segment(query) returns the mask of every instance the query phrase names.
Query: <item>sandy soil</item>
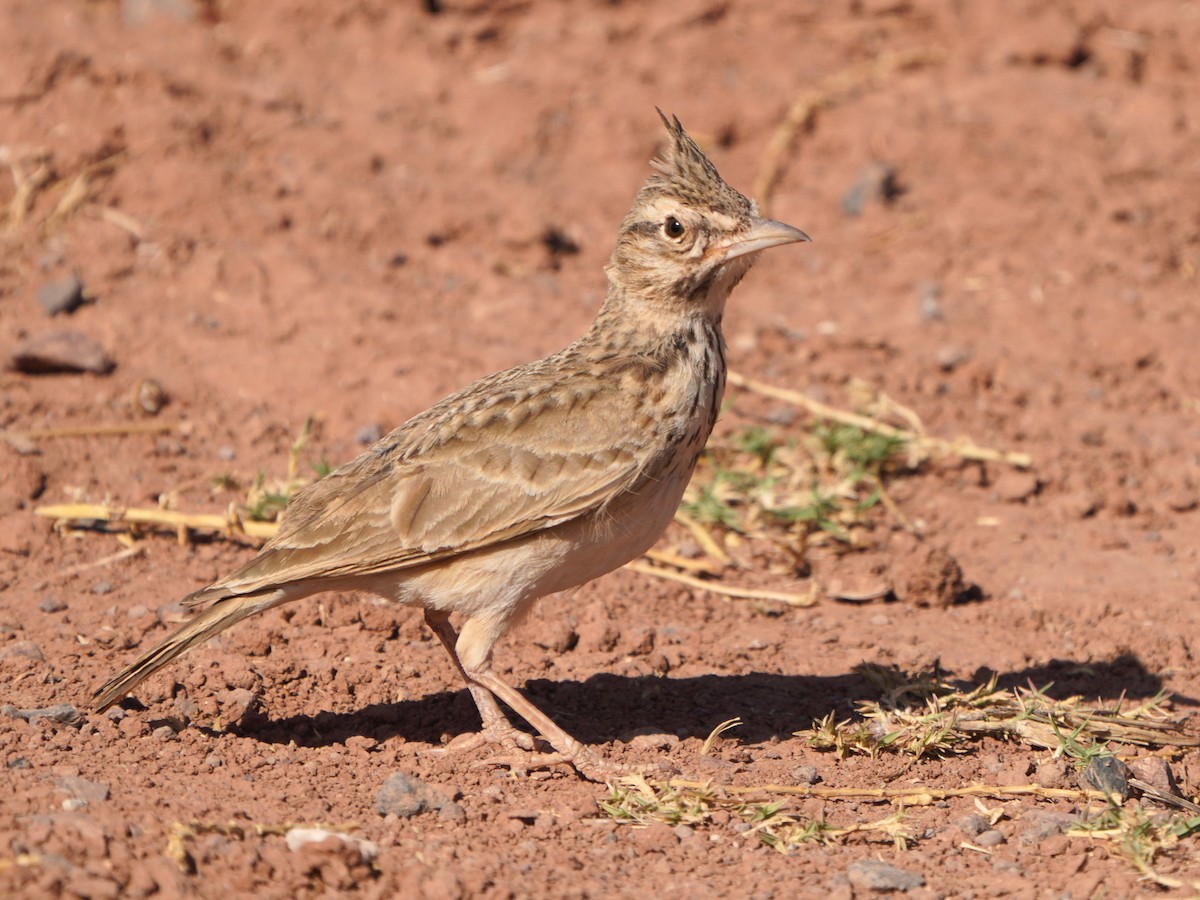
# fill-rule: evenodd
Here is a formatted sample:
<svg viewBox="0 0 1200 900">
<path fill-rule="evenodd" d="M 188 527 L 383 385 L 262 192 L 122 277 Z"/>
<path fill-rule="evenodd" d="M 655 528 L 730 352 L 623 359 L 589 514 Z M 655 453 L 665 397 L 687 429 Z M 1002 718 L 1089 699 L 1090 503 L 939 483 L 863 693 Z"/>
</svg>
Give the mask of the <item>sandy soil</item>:
<svg viewBox="0 0 1200 900">
<path fill-rule="evenodd" d="M 677 113 L 736 187 L 756 190 L 776 131 L 795 101 L 816 90 L 825 102 L 779 158 L 769 211 L 813 234 L 814 244 L 766 257 L 735 295 L 726 323 L 736 371 L 846 407 L 856 378 L 916 411 L 933 434 L 1031 454 L 1034 474 L 951 459 L 896 483 L 893 499 L 924 536 L 920 544 L 885 517 L 860 555 L 815 555 L 810 573 L 741 572 L 747 583 L 821 595 L 808 610 L 736 602 L 624 571 L 543 605 L 499 650 L 499 667 L 580 738 L 619 763 L 672 762 L 683 774 L 727 784 L 796 783 L 816 769 L 826 786 L 1013 784 L 1048 778 L 1050 755 L 991 740 L 952 760 L 840 759 L 811 750 L 792 733 L 875 694 L 853 667 L 863 660 L 1041 685 L 1107 702 L 1169 691 L 1181 716 L 1195 710 L 1200 677 L 1192 646 L 1200 617 L 1200 204 L 1200 5 L 1172 0 L 967 4 L 926 0 L 778 3 L 279 2 L 267 4 L 7 0 L 0 8 L 0 143 L 14 178 L 0 180 L 0 356 L 64 327 L 84 333 L 116 362 L 109 374 L 0 374 L 0 426 L 15 431 L 171 421 L 173 431 L 0 443 L 0 702 L 24 709 L 75 703 L 179 618 L 177 599 L 248 557 L 245 544 L 147 537 L 128 559 L 112 535 L 60 536 L 32 508 L 73 498 L 221 512 L 234 496 L 211 491 L 213 476 L 281 475 L 288 446 L 307 415 L 318 422 L 306 459 L 348 460 L 373 427 L 390 428 L 472 378 L 558 349 L 583 331 L 599 303 L 610 243 L 662 134 L 653 106 Z M 240 627 L 146 684 L 120 712 L 65 726 L 0 714 L 0 893 L 12 896 L 300 896 L 355 889 L 372 896 L 869 896 L 860 863 L 879 858 L 923 879 L 909 897 L 1188 895 L 1148 884 L 1109 844 L 1047 832 L 1045 812 L 1079 813 L 1078 801 L 1002 800 L 1001 841 L 983 851 L 962 848 L 969 799 L 909 809 L 912 847 L 866 837 L 779 854 L 725 820 L 692 830 L 621 826 L 597 813 L 604 790 L 561 769 L 524 778 L 431 750 L 478 724 L 471 702 L 415 615 L 362 598 L 323 596 Z M 929 546 L 948 552 L 976 588 L 971 603 L 836 603 L 828 586 L 908 572 Z M 376 794 L 396 771 L 416 776 L 446 802 L 411 818 L 377 813 Z M 371 866 L 333 840 L 293 852 L 278 831 L 285 823 L 356 827 L 379 851 Z M 74 272 L 88 294 L 79 310 L 50 318 L 37 290 Z M 843 823 L 882 817 L 888 806 L 806 801 L 801 810 Z M 878 163 L 894 167 L 895 196 L 846 195 Z M 760 399 L 731 391 L 726 430 L 773 413 Z M 1194 840 L 1158 860 L 1166 876 L 1200 879 Z M 1168 762 L 1183 795 L 1200 793 L 1200 755 L 1190 751 Z M 733 715 L 746 721 L 702 758 L 703 738 Z M 170 400 L 154 417 L 138 397 L 152 379 Z M 1074 771 L 1058 766 L 1059 787 L 1075 787 Z"/>
</svg>

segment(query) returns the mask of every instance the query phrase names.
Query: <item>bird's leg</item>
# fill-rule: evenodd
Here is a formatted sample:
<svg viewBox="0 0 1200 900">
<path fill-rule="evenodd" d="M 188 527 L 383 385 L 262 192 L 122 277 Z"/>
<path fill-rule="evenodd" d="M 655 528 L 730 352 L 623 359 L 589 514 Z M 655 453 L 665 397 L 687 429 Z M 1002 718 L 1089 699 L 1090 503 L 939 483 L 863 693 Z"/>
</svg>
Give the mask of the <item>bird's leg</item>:
<svg viewBox="0 0 1200 900">
<path fill-rule="evenodd" d="M 622 774 L 620 770 L 567 733 L 528 699 L 491 670 L 489 659 L 485 668 L 467 670 L 468 677 L 502 700 L 535 729 L 554 749 L 555 753 L 531 754 L 513 759 L 497 758 L 496 762 L 507 764 L 514 768 L 543 767 L 558 763 L 568 763 L 587 779 L 602 783 Z"/>
<path fill-rule="evenodd" d="M 482 728 L 478 733 L 460 735 L 454 739 L 443 749 L 447 752 L 457 752 L 475 749 L 489 743 L 497 743 L 510 752 L 531 751 L 535 749 L 533 736 L 514 728 L 499 707 L 493 694 L 486 688 L 471 679 L 462 666 L 456 648 L 458 637 L 446 613 L 425 610 L 425 623 L 438 638 L 450 657 L 455 668 L 466 684 L 481 716 Z"/>
<path fill-rule="evenodd" d="M 484 691 L 492 705 L 498 697 L 530 725 L 553 749 L 555 753 L 514 753 L 514 748 L 505 746 L 509 756 L 494 758 L 492 762 L 508 765 L 515 770 L 568 763 L 589 780 L 600 782 L 611 780 L 623 773 L 566 732 L 532 702 L 493 671 L 491 665 L 491 649 L 506 623 L 472 617 L 464 625 L 460 636 L 450 653 L 469 684 Z M 453 630 L 448 628 L 448 634 L 453 636 Z"/>
</svg>

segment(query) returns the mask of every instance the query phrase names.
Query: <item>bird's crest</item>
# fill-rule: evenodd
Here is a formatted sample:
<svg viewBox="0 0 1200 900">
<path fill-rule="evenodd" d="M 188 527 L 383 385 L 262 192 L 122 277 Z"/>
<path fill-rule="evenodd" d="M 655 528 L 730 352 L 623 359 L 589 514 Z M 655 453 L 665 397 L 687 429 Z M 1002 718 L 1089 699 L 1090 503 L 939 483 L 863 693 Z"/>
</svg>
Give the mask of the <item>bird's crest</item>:
<svg viewBox="0 0 1200 900">
<path fill-rule="evenodd" d="M 677 116 L 669 119 L 659 108 L 658 112 L 668 132 L 669 144 L 663 156 L 652 160 L 651 165 L 655 171 L 642 190 L 644 194 L 668 194 L 690 207 L 710 209 L 738 218 L 757 214 L 756 205 L 726 183 L 696 142 L 686 132 Z"/>
</svg>

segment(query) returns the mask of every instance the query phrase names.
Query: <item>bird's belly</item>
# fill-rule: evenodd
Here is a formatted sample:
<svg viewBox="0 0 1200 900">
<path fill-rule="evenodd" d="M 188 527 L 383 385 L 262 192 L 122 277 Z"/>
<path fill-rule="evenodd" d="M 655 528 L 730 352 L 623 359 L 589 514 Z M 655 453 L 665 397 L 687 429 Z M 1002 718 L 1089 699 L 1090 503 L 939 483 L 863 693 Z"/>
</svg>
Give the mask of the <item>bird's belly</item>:
<svg viewBox="0 0 1200 900">
<path fill-rule="evenodd" d="M 636 558 L 652 546 L 672 520 L 688 478 L 670 475 L 645 487 L 651 495 L 627 493 L 611 502 L 604 510 L 517 541 L 463 555 L 458 558 L 413 571 L 387 585 L 371 585 L 372 590 L 408 604 L 462 613 L 467 616 L 515 613 L 539 597 L 573 588 L 599 577 Z"/>
</svg>

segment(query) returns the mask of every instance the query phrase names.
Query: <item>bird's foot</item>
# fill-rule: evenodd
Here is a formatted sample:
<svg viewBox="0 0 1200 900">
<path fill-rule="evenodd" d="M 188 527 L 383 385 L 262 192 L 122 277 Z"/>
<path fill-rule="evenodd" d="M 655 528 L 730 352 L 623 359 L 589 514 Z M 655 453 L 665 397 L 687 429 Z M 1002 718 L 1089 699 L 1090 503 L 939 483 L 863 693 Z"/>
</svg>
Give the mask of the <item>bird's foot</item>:
<svg viewBox="0 0 1200 900">
<path fill-rule="evenodd" d="M 558 751 L 542 752 L 505 752 L 480 761 L 476 766 L 506 766 L 513 775 L 523 776 L 534 770 L 546 769 L 555 765 L 568 765 L 587 780 L 597 783 L 613 782 L 628 773 L 624 767 L 611 763 L 587 748 L 577 748 L 574 753 L 566 753 Z"/>
<path fill-rule="evenodd" d="M 486 746 L 500 746 L 505 752 L 519 755 L 523 751 L 529 753 L 538 749 L 538 738 L 514 727 L 506 719 L 496 719 L 476 732 L 458 735 L 442 747 L 436 748 L 433 752 L 444 755 L 475 751 Z"/>
</svg>

